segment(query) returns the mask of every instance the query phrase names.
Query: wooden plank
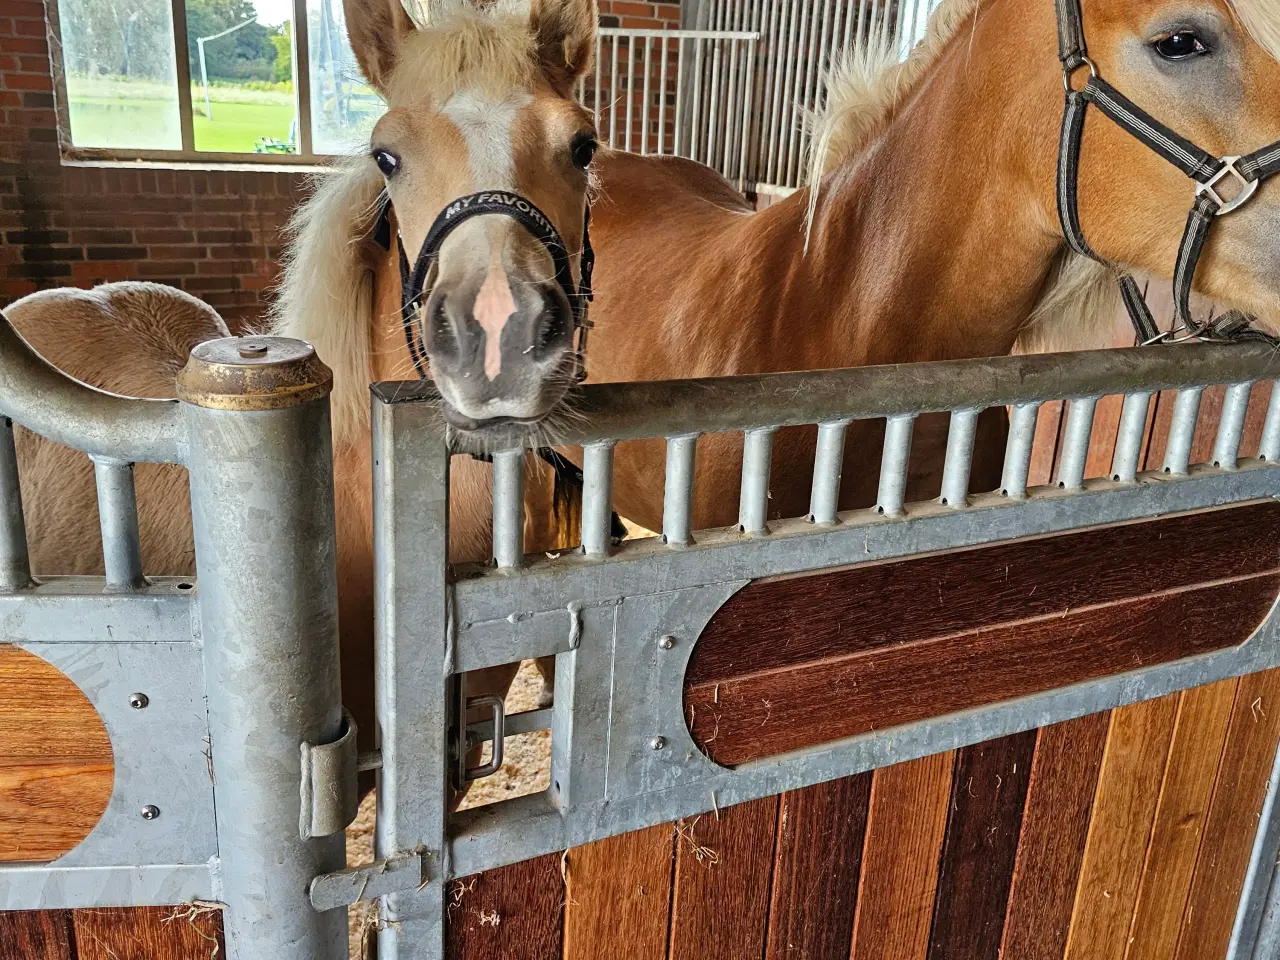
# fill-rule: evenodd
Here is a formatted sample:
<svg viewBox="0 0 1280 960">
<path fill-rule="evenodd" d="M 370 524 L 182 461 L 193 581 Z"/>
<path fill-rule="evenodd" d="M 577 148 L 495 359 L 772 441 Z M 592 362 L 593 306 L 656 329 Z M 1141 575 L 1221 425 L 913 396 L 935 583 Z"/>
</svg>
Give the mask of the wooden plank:
<svg viewBox="0 0 1280 960">
<path fill-rule="evenodd" d="M 955 754 L 947 752 L 874 771 L 861 877 L 850 960 L 926 960 L 934 904 L 937 893 L 939 860 L 949 811 Z"/>
<path fill-rule="evenodd" d="M 795 958 L 846 957 L 852 938 L 872 777 L 870 773 L 783 794 L 780 805 L 765 960 L 791 960 Z"/>
<path fill-rule="evenodd" d="M 1193 877 L 1204 824 L 1223 751 L 1239 682 L 1235 678 L 1182 693 L 1178 713 L 1129 937 L 1126 960 L 1174 960 L 1182 920 Z"/>
<path fill-rule="evenodd" d="M 1176 955 L 1179 960 L 1214 960 L 1225 956 L 1280 736 L 1280 671 L 1273 670 L 1240 679 L 1218 777 L 1205 825 Z"/>
<path fill-rule="evenodd" d="M 998 957 L 1035 747 L 1036 731 L 1026 732 L 958 750 L 951 789 L 951 805 L 940 863 L 938 889 L 930 935 L 929 960 L 985 960 Z"/>
<path fill-rule="evenodd" d="M 1257 457 L 1267 410 L 1275 381 L 1258 381 L 1252 390 L 1241 441 L 1239 454 L 1242 459 Z"/>
<path fill-rule="evenodd" d="M 73 960 L 71 932 L 71 914 L 67 911 L 0 911 L 0 960 Z"/>
<path fill-rule="evenodd" d="M 74 911 L 75 957 L 79 960 L 212 960 L 226 956 L 220 911 L 181 906 L 169 907 L 137 908 L 83 909 Z"/>
<path fill-rule="evenodd" d="M 457 880 L 451 885 L 446 910 L 446 957 L 450 960 L 559 960 L 562 954 L 563 910 L 565 890 L 561 873 L 561 854 L 551 854 Z"/>
<path fill-rule="evenodd" d="M 1179 694 L 1113 710 L 1079 881 L 1075 894 L 1071 924 L 1064 960 L 1121 960 L 1125 953 L 1140 881 L 1177 713 Z"/>
<path fill-rule="evenodd" d="M 1089 823 L 1110 722 L 1109 711 L 1046 727 L 1039 730 L 1019 843 L 1000 956 L 1025 960 L 1061 960 L 1066 946 L 1074 897 L 1089 830 Z"/>
<path fill-rule="evenodd" d="M 564 939 L 564 960 L 596 960 L 625 945 L 627 955 L 635 960 L 665 960 L 669 926 L 675 830 L 669 823 L 572 848 L 566 859 L 566 885 Z"/>
<path fill-rule="evenodd" d="M 1028 476 L 1028 487 L 1042 486 L 1050 483 L 1054 475 L 1062 425 L 1064 401 L 1050 401 L 1041 405 L 1037 418 L 1036 430 Z"/>
<path fill-rule="evenodd" d="M 95 709 L 71 680 L 46 661 L 11 644 L 0 644 L 0 758 L 38 760 L 78 758 L 111 764 L 112 754 L 107 733 Z"/>
<path fill-rule="evenodd" d="M 1123 395 L 1110 395 L 1100 398 L 1096 404 L 1089 449 L 1087 455 L 1084 475 L 1086 479 L 1109 476 L 1112 465 L 1124 399 Z"/>
<path fill-rule="evenodd" d="M 675 884 L 672 905 L 672 921 L 669 960 L 758 960 L 764 953 L 771 867 L 774 858 L 778 797 L 771 797 L 724 809 L 719 820 L 709 814 L 678 824 Z"/>
<path fill-rule="evenodd" d="M 40 862 L 54 859 L 72 849 L 86 837 L 97 824 L 110 799 L 114 778 L 112 765 L 73 760 L 68 762 L 8 764 L 0 765 L 0 862 Z"/>
<path fill-rule="evenodd" d="M 816 744 L 996 703 L 1145 666 L 1176 661 L 1240 643 L 1249 636 L 1275 603 L 1280 574 L 1263 575 L 1093 608 L 841 657 L 832 657 L 791 668 L 685 689 L 685 702 L 694 738 L 714 761 L 730 766 Z"/>
</svg>

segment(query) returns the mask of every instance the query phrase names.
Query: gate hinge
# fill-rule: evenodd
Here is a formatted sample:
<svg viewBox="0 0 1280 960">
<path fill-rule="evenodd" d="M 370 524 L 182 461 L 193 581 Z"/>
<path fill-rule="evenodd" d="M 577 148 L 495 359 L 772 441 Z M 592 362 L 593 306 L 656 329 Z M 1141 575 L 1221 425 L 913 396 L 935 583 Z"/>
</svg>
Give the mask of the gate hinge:
<svg viewBox="0 0 1280 960">
<path fill-rule="evenodd" d="M 302 840 L 324 837 L 342 832 L 356 818 L 359 802 L 357 780 L 357 728 L 351 714 L 343 708 L 343 734 L 334 742 L 321 745 L 301 743 L 301 807 L 299 827 Z"/>
<path fill-rule="evenodd" d="M 388 895 L 419 889 L 429 883 L 428 855 L 423 849 L 393 855 L 369 864 L 317 876 L 310 883 L 309 896 L 314 909 L 321 912 Z"/>
</svg>

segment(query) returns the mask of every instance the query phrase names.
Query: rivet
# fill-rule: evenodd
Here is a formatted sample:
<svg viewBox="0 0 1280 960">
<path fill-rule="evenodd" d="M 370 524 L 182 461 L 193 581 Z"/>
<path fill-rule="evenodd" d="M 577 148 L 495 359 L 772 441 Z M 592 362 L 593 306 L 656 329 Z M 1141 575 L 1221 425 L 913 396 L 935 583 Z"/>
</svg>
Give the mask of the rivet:
<svg viewBox="0 0 1280 960">
<path fill-rule="evenodd" d="M 141 813 L 142 818 L 149 821 L 157 819 L 160 814 L 160 809 L 156 806 L 152 804 L 147 804 L 142 808 Z"/>
<path fill-rule="evenodd" d="M 650 741 L 650 748 L 656 751 L 664 749 L 666 745 L 666 741 L 665 737 L 657 736 Z"/>
<path fill-rule="evenodd" d="M 658 645 L 665 650 L 670 650 L 675 646 L 676 640 L 674 636 L 668 635 L 663 635 L 658 641 Z"/>
<path fill-rule="evenodd" d="M 268 353 L 268 349 L 267 345 L 255 342 L 250 342 L 239 345 L 238 350 L 240 356 L 247 359 L 260 358 L 264 356 Z"/>
<path fill-rule="evenodd" d="M 132 708 L 137 709 L 142 709 L 147 707 L 149 703 L 149 698 L 144 693 L 136 692 L 129 696 L 129 703 Z"/>
</svg>

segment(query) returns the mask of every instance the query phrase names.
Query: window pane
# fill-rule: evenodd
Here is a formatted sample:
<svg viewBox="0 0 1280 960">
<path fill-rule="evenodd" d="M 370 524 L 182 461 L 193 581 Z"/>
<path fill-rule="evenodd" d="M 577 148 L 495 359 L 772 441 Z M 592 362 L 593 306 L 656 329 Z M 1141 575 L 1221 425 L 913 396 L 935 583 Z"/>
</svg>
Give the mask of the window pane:
<svg viewBox="0 0 1280 960">
<path fill-rule="evenodd" d="M 186 0 L 195 146 L 197 150 L 222 152 L 297 153 L 296 106 L 292 57 L 291 0 Z"/>
<path fill-rule="evenodd" d="M 181 138 L 170 0 L 59 0 L 59 15 L 72 142 L 77 146 L 146 149 L 181 149 Z"/>
<path fill-rule="evenodd" d="M 350 45 L 340 0 L 307 0 L 312 113 L 313 149 L 317 154 L 341 154 L 361 152 L 367 149 L 369 136 L 376 121 L 386 109 L 379 96 L 364 82 Z"/>
</svg>

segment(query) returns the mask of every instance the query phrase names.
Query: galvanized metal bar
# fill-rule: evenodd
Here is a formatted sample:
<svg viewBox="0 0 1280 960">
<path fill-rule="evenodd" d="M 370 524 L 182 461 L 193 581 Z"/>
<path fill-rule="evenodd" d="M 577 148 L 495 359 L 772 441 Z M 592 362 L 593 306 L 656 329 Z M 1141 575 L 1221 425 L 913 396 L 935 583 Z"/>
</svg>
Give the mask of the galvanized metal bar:
<svg viewBox="0 0 1280 960">
<path fill-rule="evenodd" d="M 112 459 L 96 457 L 94 463 L 106 582 L 109 590 L 135 590 L 143 584 L 143 577 L 133 464 Z"/>
<path fill-rule="evenodd" d="M 144 865 L 92 867 L 79 866 L 70 867 L 59 864 L 9 864 L 0 865 L 0 911 L 46 911 L 55 908 L 62 909 L 115 907 L 124 902 L 135 907 L 168 906 L 196 901 L 217 900 L 210 864 Z"/>
<path fill-rule="evenodd" d="M 1077 489 L 1082 485 L 1090 446 L 1093 422 L 1098 396 L 1073 399 L 1069 402 L 1063 438 L 1063 448 L 1058 471 L 1058 487 L 1065 489 Z"/>
<path fill-rule="evenodd" d="M 674 105 L 673 110 L 673 156 L 685 156 L 681 151 L 682 133 L 684 125 L 682 108 L 684 104 L 684 97 L 686 80 L 684 67 L 686 42 L 684 38 L 676 38 L 677 62 Z"/>
<path fill-rule="evenodd" d="M 690 146 L 687 156 L 692 159 L 698 159 L 700 142 L 699 135 L 702 125 L 701 93 L 704 80 L 704 52 L 705 46 L 701 39 L 694 39 L 694 45 L 695 55 L 694 59 L 692 112 L 689 123 L 690 134 L 689 139 Z"/>
<path fill-rule="evenodd" d="M 754 91 L 756 50 L 754 41 L 747 41 L 744 46 L 746 60 L 744 89 L 747 93 L 742 99 L 743 103 L 739 139 L 740 145 L 737 181 L 740 190 L 744 189 L 747 173 L 747 160 L 754 106 L 756 101 Z"/>
<path fill-rule="evenodd" d="M 1252 382 L 1230 384 L 1226 389 L 1222 412 L 1220 416 L 1213 454 L 1213 465 L 1225 469 L 1235 469 L 1252 387 Z"/>
<path fill-rule="evenodd" d="M 632 152 L 632 141 L 633 115 L 635 111 L 634 94 L 634 75 L 636 60 L 635 42 L 641 38 L 629 37 L 627 45 L 625 127 L 624 149 L 628 152 Z"/>
<path fill-rule="evenodd" d="M 500 569 L 517 567 L 521 564 L 524 553 L 524 475 L 525 455 L 523 447 L 495 452 L 492 457 L 493 477 L 493 546 L 494 558 Z"/>
<path fill-rule="evenodd" d="M 773 67 L 769 112 L 770 116 L 767 139 L 768 149 L 764 177 L 772 183 L 778 183 L 779 145 L 783 135 L 783 121 L 788 81 L 784 78 L 789 70 L 792 59 L 788 52 L 794 37 L 795 7 L 799 0 L 782 0 L 783 6 L 775 33 L 770 41 L 770 51 Z M 784 36 L 790 35 L 791 39 L 784 44 Z"/>
<path fill-rule="evenodd" d="M 0 593 L 11 593 L 32 586 L 28 547 L 12 421 L 7 418 L 0 418 Z"/>
<path fill-rule="evenodd" d="M 1177 393 L 1166 445 L 1166 453 L 1163 469 L 1166 474 L 1183 475 L 1187 473 L 1196 429 L 1201 398 L 1204 390 L 1203 385 L 1179 389 Z"/>
<path fill-rule="evenodd" d="M 846 432 L 849 422 L 844 420 L 819 424 L 817 439 L 809 518 L 813 523 L 827 525 L 836 523 L 837 517 Z"/>
<path fill-rule="evenodd" d="M 602 74 L 602 63 L 606 46 L 604 42 L 605 36 L 601 34 L 595 59 L 594 72 L 593 105 L 593 117 L 597 127 L 601 124 L 601 96 Z M 616 44 L 616 39 L 611 42 Z"/>
<path fill-rule="evenodd" d="M 631 38 L 660 37 L 669 37 L 696 40 L 728 39 L 747 40 L 758 39 L 759 33 L 753 30 L 715 29 L 686 29 L 672 30 L 655 28 L 600 27 L 597 32 L 599 37 L 613 38 L 622 37 Z"/>
<path fill-rule="evenodd" d="M 658 119 L 656 153 L 664 156 L 665 140 L 665 128 L 668 97 L 668 72 L 670 55 L 668 49 L 668 37 L 659 38 L 660 47 Z"/>
<path fill-rule="evenodd" d="M 713 167 L 723 174 L 722 165 L 715 164 L 714 155 L 721 141 L 718 121 L 721 102 L 720 87 L 722 60 L 722 40 L 717 38 L 710 41 L 711 47 L 711 81 L 708 99 L 708 116 L 705 152 L 702 163 Z"/>
<path fill-rule="evenodd" d="M 943 472 L 940 502 L 944 505 L 954 507 L 966 506 L 978 417 L 981 411 L 976 409 L 961 409 L 952 412 Z"/>
<path fill-rule="evenodd" d="M 1026 499 L 1028 479 L 1035 438 L 1038 414 L 1041 404 L 1034 402 L 1012 404 L 1010 424 L 1002 475 L 1001 492 L 1011 500 Z"/>
<path fill-rule="evenodd" d="M 1143 450 L 1152 393 L 1141 392 L 1126 395 L 1123 403 L 1111 470 L 1112 480 L 1128 483 L 1135 480 Z"/>
<path fill-rule="evenodd" d="M 804 110 L 802 114 L 800 139 L 802 144 L 807 144 L 809 135 L 809 122 L 817 105 L 818 85 L 823 71 L 822 52 L 826 46 L 825 38 L 830 28 L 831 0 L 823 0 L 820 20 L 815 8 L 815 31 L 807 52 L 809 61 L 803 102 Z"/>
<path fill-rule="evenodd" d="M 621 37 L 615 37 L 611 48 L 610 71 L 609 104 L 609 125 L 608 146 L 616 147 L 617 113 L 617 106 L 619 97 L 617 84 L 618 72 L 618 54 Z"/>
<path fill-rule="evenodd" d="M 612 504 L 611 500 L 614 444 L 608 442 L 585 445 L 583 449 L 582 552 L 588 556 L 608 556 L 612 543 Z"/>
<path fill-rule="evenodd" d="M 1259 448 L 1259 458 L 1272 462 L 1280 460 L 1280 383 L 1273 382 Z"/>
<path fill-rule="evenodd" d="M 760 535 L 767 532 L 769 485 L 774 432 L 771 427 L 745 431 L 740 495 L 740 512 L 739 525 L 742 531 L 749 535 Z"/>
<path fill-rule="evenodd" d="M 1266 929 L 1269 911 L 1280 907 L 1280 802 L 1280 750 L 1276 755 L 1257 826 L 1257 830 L 1226 955 L 1226 960 L 1249 960 L 1275 957 L 1280 944 Z M 1264 932 L 1272 942 L 1265 953 L 1256 953 Z"/>
<path fill-rule="evenodd" d="M 650 90 L 652 71 L 652 43 L 654 38 L 643 38 L 645 47 L 644 60 L 644 73 L 642 99 L 641 140 L 641 154 L 645 156 L 648 152 L 650 116 Z"/>
<path fill-rule="evenodd" d="M 904 505 L 911 443 L 915 420 L 915 415 L 888 416 L 886 424 L 877 502 L 877 511 L 881 514 L 892 517 L 902 515 Z"/>
<path fill-rule="evenodd" d="M 803 100 L 804 82 L 809 58 L 812 54 L 813 38 L 813 29 L 810 23 L 810 8 L 813 4 L 802 1 L 799 34 L 803 41 L 804 58 L 797 47 L 795 56 L 798 61 L 795 76 L 795 84 L 791 94 L 793 114 L 789 126 L 785 166 L 779 182 L 787 187 L 796 185 L 796 174 L 803 149 L 799 139 L 803 122 L 803 112 L 806 106 Z M 813 10 L 813 20 L 817 20 L 817 11 Z"/>
<path fill-rule="evenodd" d="M 663 542 L 673 546 L 687 546 L 691 541 L 691 509 L 694 479 L 697 433 L 667 437 L 667 450 L 663 521 Z"/>
</svg>

